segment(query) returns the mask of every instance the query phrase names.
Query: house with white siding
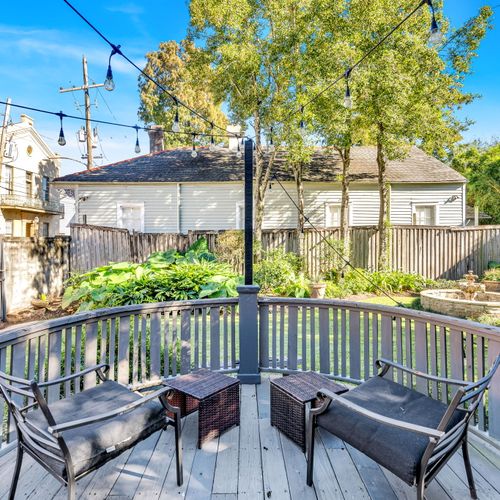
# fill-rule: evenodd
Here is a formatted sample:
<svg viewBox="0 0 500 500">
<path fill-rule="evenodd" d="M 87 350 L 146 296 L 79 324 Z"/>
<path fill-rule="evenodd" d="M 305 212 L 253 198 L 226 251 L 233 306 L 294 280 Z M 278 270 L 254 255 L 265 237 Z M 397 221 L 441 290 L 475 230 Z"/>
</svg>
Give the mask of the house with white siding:
<svg viewBox="0 0 500 500">
<path fill-rule="evenodd" d="M 167 232 L 186 233 L 193 230 L 243 229 L 243 161 L 230 146 L 213 151 L 200 147 L 194 159 L 189 148 L 161 150 L 108 165 L 60 177 L 53 182 L 56 187 L 74 190 L 76 202 L 75 222 L 104 226 L 119 227 L 142 232 Z M 413 148 L 406 160 L 390 161 L 387 168 L 390 196 L 390 220 L 393 225 L 422 225 L 463 226 L 466 218 L 465 196 L 466 180 L 459 173 L 417 148 Z M 338 227 L 340 218 L 341 186 L 338 178 L 342 168 L 339 156 L 330 149 L 317 148 L 304 172 L 305 214 L 317 227 Z M 378 224 L 379 206 L 378 179 L 375 147 L 362 147 L 352 148 L 349 218 L 351 226 L 369 226 Z M 267 193 L 263 229 L 295 228 L 299 217 L 296 208 L 279 184 L 272 183 Z M 297 198 L 293 174 L 287 167 L 285 154 L 277 153 L 273 171 L 293 199 Z M 151 139 L 153 149 L 157 142 Z"/>
</svg>

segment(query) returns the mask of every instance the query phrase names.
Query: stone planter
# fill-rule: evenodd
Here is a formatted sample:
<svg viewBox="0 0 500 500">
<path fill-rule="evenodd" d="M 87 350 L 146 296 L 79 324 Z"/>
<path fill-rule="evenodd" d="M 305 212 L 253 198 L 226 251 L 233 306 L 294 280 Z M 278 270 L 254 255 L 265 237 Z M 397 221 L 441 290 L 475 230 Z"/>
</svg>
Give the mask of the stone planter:
<svg viewBox="0 0 500 500">
<path fill-rule="evenodd" d="M 485 286 L 486 287 L 486 291 L 491 292 L 495 292 L 500 293 L 500 281 L 487 280 L 483 280 L 482 282 Z"/>
<path fill-rule="evenodd" d="M 323 299 L 325 296 L 326 287 L 326 283 L 315 283 L 310 285 L 310 294 L 311 298 L 316 299 Z"/>
</svg>

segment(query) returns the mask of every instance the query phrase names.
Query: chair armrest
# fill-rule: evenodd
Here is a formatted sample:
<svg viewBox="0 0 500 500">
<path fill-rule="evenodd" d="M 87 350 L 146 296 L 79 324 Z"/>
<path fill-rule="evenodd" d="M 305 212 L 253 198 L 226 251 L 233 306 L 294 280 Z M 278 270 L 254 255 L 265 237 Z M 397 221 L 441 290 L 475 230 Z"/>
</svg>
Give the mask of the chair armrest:
<svg viewBox="0 0 500 500">
<path fill-rule="evenodd" d="M 49 381 L 40 383 L 37 383 L 38 387 L 42 388 L 66 382 L 75 379 L 93 372 L 97 372 L 100 379 L 104 381 L 102 371 L 103 367 L 105 374 L 109 369 L 109 365 L 104 363 L 102 364 L 96 365 L 75 373 Z"/>
<path fill-rule="evenodd" d="M 180 415 L 180 410 L 165 402 L 166 396 L 172 389 L 168 387 L 164 387 L 156 391 L 133 402 L 106 413 L 98 414 L 94 416 L 51 426 L 48 427 L 48 432 L 57 437 L 62 433 L 66 431 L 82 427 L 106 420 L 128 413 L 145 404 L 155 399 L 159 398 L 163 404 L 168 410 Z"/>
<path fill-rule="evenodd" d="M 317 396 L 322 396 L 343 405 L 351 410 L 379 423 L 399 428 L 405 430 L 425 435 L 431 438 L 440 439 L 446 432 L 410 423 L 384 416 L 366 409 L 326 389 L 320 389 Z"/>
<path fill-rule="evenodd" d="M 410 368 L 390 360 L 380 358 L 376 360 L 376 365 L 383 370 L 385 367 L 381 365 L 386 365 L 387 369 L 382 373 L 385 374 L 389 367 L 392 367 L 404 371 L 413 375 L 417 377 L 424 378 L 433 381 L 440 382 L 452 385 L 462 386 L 466 386 L 468 382 L 462 380 L 446 378 L 433 375 Z"/>
</svg>

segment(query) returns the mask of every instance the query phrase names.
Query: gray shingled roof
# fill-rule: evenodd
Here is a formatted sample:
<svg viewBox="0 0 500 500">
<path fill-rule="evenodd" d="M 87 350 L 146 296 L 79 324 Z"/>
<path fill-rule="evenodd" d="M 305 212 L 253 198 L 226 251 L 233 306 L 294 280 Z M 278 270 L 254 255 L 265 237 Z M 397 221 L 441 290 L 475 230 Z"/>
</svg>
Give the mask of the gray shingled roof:
<svg viewBox="0 0 500 500">
<path fill-rule="evenodd" d="M 190 149 L 182 148 L 169 150 L 137 157 L 93 169 L 71 174 L 57 178 L 54 182 L 69 183 L 99 182 L 104 183 L 161 182 L 218 182 L 243 180 L 243 159 L 238 159 L 233 151 L 220 149 L 213 152 L 201 147 L 196 158 L 191 158 Z M 445 164 L 414 147 L 406 159 L 399 161 L 389 161 L 387 169 L 387 176 L 390 183 L 428 183 L 465 182 L 465 178 Z M 342 167 L 339 155 L 328 150 L 319 148 L 313 155 L 312 160 L 304 172 L 304 181 L 313 182 L 337 182 Z M 361 146 L 352 148 L 351 177 L 353 182 L 377 183 L 376 147 Z M 293 177 L 287 168 L 285 154 L 277 154 L 274 172 L 281 181 L 292 181 Z"/>
</svg>

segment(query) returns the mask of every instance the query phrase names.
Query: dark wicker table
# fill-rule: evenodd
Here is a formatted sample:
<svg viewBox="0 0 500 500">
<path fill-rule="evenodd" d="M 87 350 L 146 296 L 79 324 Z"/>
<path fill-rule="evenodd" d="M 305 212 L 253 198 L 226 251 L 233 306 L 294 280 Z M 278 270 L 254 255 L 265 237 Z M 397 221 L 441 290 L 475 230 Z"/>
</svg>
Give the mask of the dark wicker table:
<svg viewBox="0 0 500 500">
<path fill-rule="evenodd" d="M 270 384 L 271 424 L 276 427 L 305 451 L 306 407 L 310 404 L 314 407 L 318 402 L 317 393 L 322 387 L 339 394 L 347 392 L 347 388 L 319 374 L 312 372 L 304 372 L 297 374 L 271 379 Z"/>
<path fill-rule="evenodd" d="M 173 395 L 169 398 L 172 404 L 180 408 L 183 417 L 195 411 L 199 410 L 198 431 L 198 449 L 206 441 L 217 437 L 224 431 L 231 427 L 240 423 L 240 403 L 239 380 L 228 376 L 205 369 L 200 369 L 191 373 L 166 381 L 166 385 L 174 389 Z"/>
</svg>

